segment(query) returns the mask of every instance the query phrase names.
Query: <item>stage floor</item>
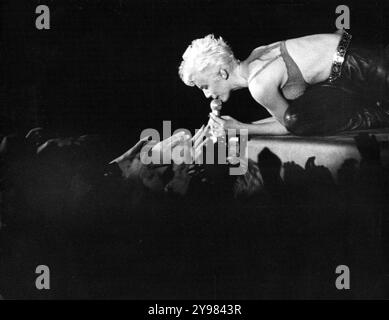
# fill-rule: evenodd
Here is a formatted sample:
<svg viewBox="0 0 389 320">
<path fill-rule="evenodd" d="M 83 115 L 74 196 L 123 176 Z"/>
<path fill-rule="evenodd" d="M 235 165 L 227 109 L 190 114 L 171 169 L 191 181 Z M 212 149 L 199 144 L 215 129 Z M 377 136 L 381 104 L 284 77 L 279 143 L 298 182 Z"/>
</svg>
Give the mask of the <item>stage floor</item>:
<svg viewBox="0 0 389 320">
<path fill-rule="evenodd" d="M 283 164 L 292 162 L 304 168 L 306 167 L 308 159 L 314 156 L 314 164 L 317 166 L 324 166 L 329 169 L 334 179 L 337 180 L 338 173 L 345 161 L 353 159 L 360 164 L 361 158 L 360 148 L 366 149 L 367 153 L 375 152 L 376 147 L 374 140 L 360 139 L 357 144 L 356 136 L 374 135 L 378 143 L 381 163 L 384 166 L 389 165 L 389 128 L 379 129 L 343 132 L 339 134 L 330 136 L 316 136 L 306 137 L 290 135 L 286 136 L 255 136 L 250 139 L 248 143 L 248 158 L 256 162 L 260 153 L 267 148 L 279 158 Z M 284 175 L 284 165 L 281 171 L 282 178 Z"/>
</svg>

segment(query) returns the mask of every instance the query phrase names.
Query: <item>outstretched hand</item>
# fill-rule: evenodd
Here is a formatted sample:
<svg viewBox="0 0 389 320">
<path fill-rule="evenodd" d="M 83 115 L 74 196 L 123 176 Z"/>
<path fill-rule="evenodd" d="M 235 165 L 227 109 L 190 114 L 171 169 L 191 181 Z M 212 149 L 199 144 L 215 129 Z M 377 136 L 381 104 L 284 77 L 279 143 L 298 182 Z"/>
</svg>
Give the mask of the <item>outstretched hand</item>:
<svg viewBox="0 0 389 320">
<path fill-rule="evenodd" d="M 140 152 L 140 151 L 143 147 L 145 145 L 151 140 L 151 136 L 146 136 L 138 141 L 135 145 L 120 156 L 111 161 L 109 164 L 118 163 L 118 164 L 126 160 L 132 160 L 135 156 L 136 154 Z"/>
</svg>

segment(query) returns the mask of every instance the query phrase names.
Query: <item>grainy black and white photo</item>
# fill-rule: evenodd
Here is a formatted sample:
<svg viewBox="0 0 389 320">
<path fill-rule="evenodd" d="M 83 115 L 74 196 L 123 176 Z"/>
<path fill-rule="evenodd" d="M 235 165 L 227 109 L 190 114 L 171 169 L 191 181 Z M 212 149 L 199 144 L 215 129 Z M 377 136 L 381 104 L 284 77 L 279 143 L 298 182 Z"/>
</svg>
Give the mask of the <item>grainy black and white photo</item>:
<svg viewBox="0 0 389 320">
<path fill-rule="evenodd" d="M 171 303 L 151 303 L 141 311 L 146 317 L 197 315 L 245 316 L 239 300 L 360 300 L 389 299 L 389 5 L 386 1 L 226 0 L 6 0 L 0 4 L 0 300 L 163 300 Z M 190 310 L 180 307 L 179 301 L 210 301 L 209 305 L 193 305 Z"/>
</svg>

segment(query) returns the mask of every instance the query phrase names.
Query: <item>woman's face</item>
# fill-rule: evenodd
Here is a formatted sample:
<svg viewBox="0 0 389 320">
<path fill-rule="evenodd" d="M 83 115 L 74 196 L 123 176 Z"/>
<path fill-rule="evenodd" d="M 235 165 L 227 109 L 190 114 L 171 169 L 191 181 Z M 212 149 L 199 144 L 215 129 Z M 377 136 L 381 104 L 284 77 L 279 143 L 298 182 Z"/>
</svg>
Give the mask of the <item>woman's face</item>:
<svg viewBox="0 0 389 320">
<path fill-rule="evenodd" d="M 224 78 L 218 73 L 214 71 L 206 71 L 198 74 L 194 78 L 194 82 L 197 87 L 202 90 L 206 98 L 219 99 L 223 102 L 226 102 L 229 98 L 231 90 L 229 80 Z"/>
</svg>

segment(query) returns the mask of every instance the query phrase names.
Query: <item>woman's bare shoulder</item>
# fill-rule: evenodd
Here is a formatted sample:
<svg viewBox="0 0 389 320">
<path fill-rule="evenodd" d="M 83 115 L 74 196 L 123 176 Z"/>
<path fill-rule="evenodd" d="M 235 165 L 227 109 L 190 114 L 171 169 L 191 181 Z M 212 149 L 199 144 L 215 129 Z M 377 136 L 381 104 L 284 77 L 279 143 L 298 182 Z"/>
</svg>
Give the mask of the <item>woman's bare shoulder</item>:
<svg viewBox="0 0 389 320">
<path fill-rule="evenodd" d="M 321 47 L 325 47 L 337 45 L 339 41 L 341 36 L 337 31 L 333 33 L 324 33 L 307 35 L 298 37 L 292 38 L 287 39 L 288 45 L 295 46 Z M 264 60 L 272 57 L 279 52 L 278 48 L 281 41 L 274 42 L 254 48 L 247 59 L 248 61 L 251 58 L 260 56 Z"/>
<path fill-rule="evenodd" d="M 252 50 L 249 56 L 246 60 L 252 60 L 260 58 L 261 60 L 265 60 L 274 56 L 277 51 L 278 46 L 280 42 L 280 41 L 269 44 L 260 46 Z"/>
<path fill-rule="evenodd" d="M 336 45 L 339 41 L 341 37 L 340 33 L 335 32 L 337 33 L 325 33 L 308 35 L 300 37 L 289 39 L 287 41 L 289 45 L 310 46 L 315 46 L 313 47 L 321 46 L 326 47 Z"/>
</svg>

